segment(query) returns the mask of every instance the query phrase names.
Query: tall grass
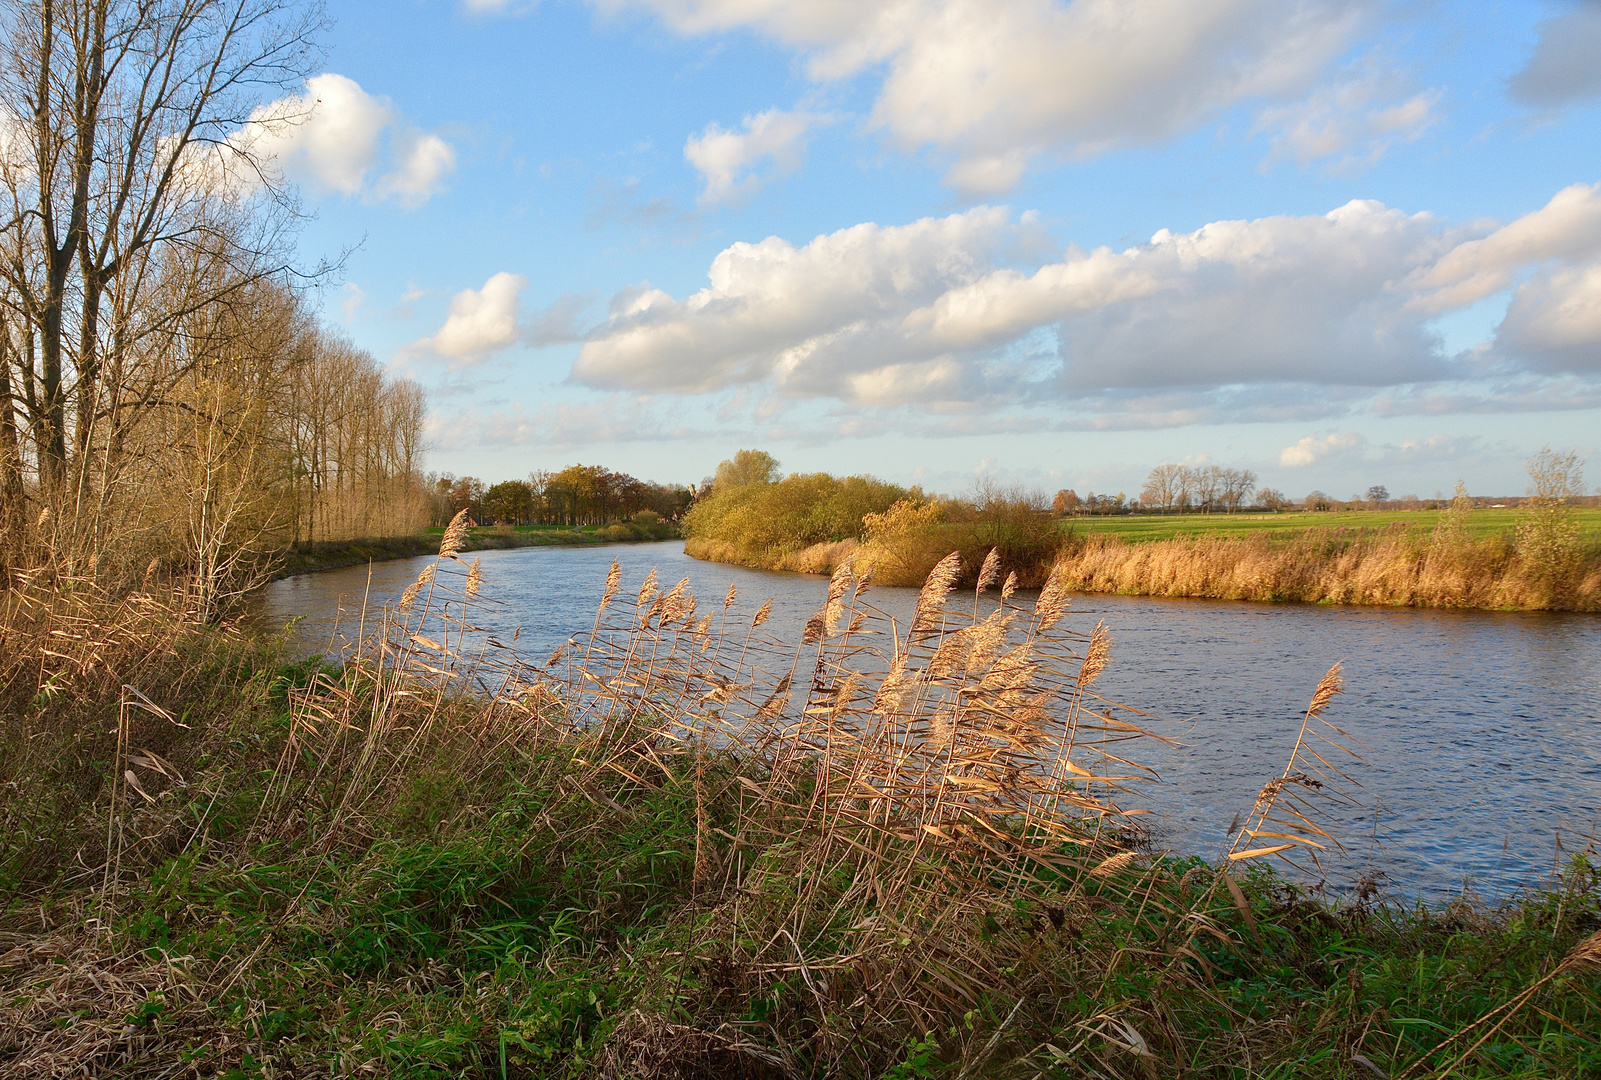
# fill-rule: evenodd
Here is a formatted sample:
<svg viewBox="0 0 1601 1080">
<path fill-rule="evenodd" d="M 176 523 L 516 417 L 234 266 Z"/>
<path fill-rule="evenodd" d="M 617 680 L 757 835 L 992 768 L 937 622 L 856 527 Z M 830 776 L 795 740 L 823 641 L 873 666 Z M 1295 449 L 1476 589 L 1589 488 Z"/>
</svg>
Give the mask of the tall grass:
<svg viewBox="0 0 1601 1080">
<path fill-rule="evenodd" d="M 446 531 L 441 554 L 395 602 L 358 623 L 347 663 L 263 670 L 115 653 L 120 672 L 77 671 L 54 698 L 12 694 L 1 782 L 87 759 L 55 830 L 63 859 L 20 858 L 45 821 L 7 821 L 5 856 L 11 899 L 0 932 L 0 1076 L 119 1074 L 702 1077 L 723 1076 L 1350 1076 L 1438 1069 L 1457 1059 L 1482 1075 L 1576 1075 L 1601 1065 L 1601 1000 L 1592 962 L 1601 938 L 1601 881 L 1581 860 L 1551 894 L 1496 914 L 1465 904 L 1442 913 L 1316 902 L 1265 867 L 1274 857 L 1304 861 L 1339 841 L 1317 822 L 1322 798 L 1348 791 L 1357 746 L 1324 719 L 1340 686 L 1336 671 L 1319 683 L 1289 763 L 1261 763 L 1268 781 L 1215 866 L 1148 848 L 1133 796 L 1162 793 L 1137 747 L 1161 736 L 1143 714 L 1097 695 L 1112 636 L 1070 619 L 1065 572 L 1025 603 L 998 551 L 980 561 L 974 594 L 956 593 L 962 556 L 947 552 L 924 582 L 911 623 L 899 626 L 873 605 L 873 576 L 842 565 L 797 641 L 771 635 L 766 604 L 728 592 L 704 603 L 684 582 L 624 582 L 614 563 L 591 629 L 541 658 L 476 628 L 492 598 L 477 564 L 461 560 L 462 522 Z M 148 697 L 118 693 L 78 732 L 67 700 L 120 678 L 204 670 L 236 696 L 205 725 L 151 681 Z"/>
<path fill-rule="evenodd" d="M 1310 529 L 1286 539 L 1263 536 L 1229 537 L 1186 537 L 1138 543 L 1100 536 L 1077 540 L 1063 555 L 1057 567 L 1075 591 L 1250 600 L 1463 608 L 1601 610 L 1601 546 L 1574 544 L 1558 547 L 1504 534 L 1473 538 L 1446 522 L 1433 531 L 1394 525 L 1379 529 Z"/>
</svg>

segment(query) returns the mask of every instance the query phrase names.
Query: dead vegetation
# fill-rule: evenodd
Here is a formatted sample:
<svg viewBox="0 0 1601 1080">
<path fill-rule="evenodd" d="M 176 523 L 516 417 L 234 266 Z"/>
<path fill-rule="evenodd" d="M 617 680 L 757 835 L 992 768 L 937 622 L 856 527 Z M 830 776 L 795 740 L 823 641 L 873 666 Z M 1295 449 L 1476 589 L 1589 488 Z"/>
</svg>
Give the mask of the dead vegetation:
<svg viewBox="0 0 1601 1080">
<path fill-rule="evenodd" d="M 44 796 L 66 756 L 102 762 L 79 771 L 77 811 L 58 815 L 55 860 L 25 857 L 43 818 L 7 808 L 7 912 L 0 926 L 0 1076 L 409 1075 L 674 1077 L 929 1076 L 1359 1076 L 1460 1064 L 1480 1075 L 1573 1075 L 1600 1062 L 1598 988 L 1590 965 L 1601 890 L 1587 861 L 1517 909 L 1426 912 L 1316 901 L 1264 867 L 1274 857 L 1304 864 L 1339 841 L 1317 823 L 1322 799 L 1351 796 L 1357 745 L 1324 719 L 1341 683 L 1332 670 L 1314 693 L 1294 755 L 1267 783 L 1218 867 L 1149 850 L 1130 794 L 1161 790 L 1138 756 L 1158 722 L 1095 693 L 1113 650 L 1108 628 L 1074 625 L 1062 574 L 1026 603 L 998 555 L 982 560 L 973 596 L 955 594 L 961 556 L 945 556 L 923 586 L 911 623 L 900 626 L 873 605 L 872 579 L 841 566 L 798 642 L 768 635 L 767 606 L 728 593 L 703 604 L 686 581 L 625 583 L 614 565 L 592 628 L 548 657 L 529 657 L 475 626 L 493 595 L 452 527 L 440 554 L 394 604 L 351 630 L 357 646 L 344 666 L 238 674 L 237 714 L 202 725 L 162 690 L 120 690 L 89 731 L 40 751 L 64 701 L 112 673 L 60 666 L 59 699 L 21 699 L 25 665 L 8 668 L 7 753 L 27 747 Z M 0 783 L 23 784 L 25 770 L 8 763 Z"/>
</svg>

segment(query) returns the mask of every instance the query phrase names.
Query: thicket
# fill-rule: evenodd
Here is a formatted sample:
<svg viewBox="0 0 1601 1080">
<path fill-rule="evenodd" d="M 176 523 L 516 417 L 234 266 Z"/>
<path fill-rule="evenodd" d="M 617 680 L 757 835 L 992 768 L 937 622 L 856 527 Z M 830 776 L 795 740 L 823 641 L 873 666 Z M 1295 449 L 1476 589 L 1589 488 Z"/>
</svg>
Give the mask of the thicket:
<svg viewBox="0 0 1601 1080">
<path fill-rule="evenodd" d="M 0 10 L 0 488 L 0 572 L 43 572 L 111 588 L 156 574 L 183 579 L 194 606 L 207 618 L 259 575 L 267 554 L 290 543 L 413 530 L 427 511 L 417 474 L 424 403 L 415 385 L 385 377 L 373 359 L 318 326 L 298 286 L 318 280 L 321 270 L 294 271 L 287 252 L 300 212 L 272 161 L 257 153 L 263 137 L 301 120 L 266 107 L 270 96 L 297 88 L 314 63 L 319 9 L 285 0 L 68 0 L 57 3 L 9 3 Z"/>
<path fill-rule="evenodd" d="M 984 557 L 997 549 L 1025 587 L 1040 586 L 1065 539 L 1042 495 L 1027 490 L 982 482 L 971 499 L 940 499 L 865 476 L 839 478 L 826 474 L 794 474 L 780 479 L 777 461 L 762 451 L 742 451 L 720 465 L 707 496 L 696 503 L 684 519 L 685 551 L 694 557 L 765 568 L 827 574 L 850 561 L 859 571 L 871 568 L 881 584 L 917 586 L 946 554 L 954 550 L 960 553 L 959 581 L 976 582 Z"/>
<path fill-rule="evenodd" d="M 761 451 L 742 451 L 721 464 L 708 492 L 694 504 L 682 520 L 687 552 L 698 558 L 762 567 L 831 572 L 831 553 L 848 552 L 851 543 L 861 536 L 864 519 L 908 498 L 921 501 L 921 492 L 864 476 L 836 477 L 824 473 L 794 474 L 780 478 L 777 462 Z"/>
<path fill-rule="evenodd" d="M 953 596 L 957 557 L 943 559 L 898 636 L 874 606 L 868 580 L 839 572 L 799 642 L 768 637 L 766 612 L 730 592 L 703 606 L 684 583 L 608 581 L 593 628 L 552 657 L 523 658 L 471 629 L 492 585 L 453 556 L 460 528 L 397 604 L 369 614 L 365 644 L 344 664 L 287 663 L 279 648 L 221 627 L 185 630 L 156 591 L 114 602 L 14 595 L 0 630 L 0 1076 L 730 1077 L 1585 1076 L 1601 1066 L 1601 878 L 1588 851 L 1540 890 L 1491 907 L 1466 898 L 1438 909 L 1389 904 L 1369 889 L 1329 898 L 1267 863 L 1339 842 L 1318 824 L 1322 798 L 1360 772 L 1349 737 L 1328 722 L 1341 684 L 1336 670 L 1319 682 L 1289 762 L 1262 762 L 1265 784 L 1215 864 L 1150 852 L 1127 805 L 1135 788 L 1159 800 L 1162 787 L 1135 762 L 1152 721 L 1095 695 L 1112 647 L 1106 628 L 1070 624 L 1061 581 L 1020 604 L 998 559 L 980 568 L 986 593 Z"/>
</svg>

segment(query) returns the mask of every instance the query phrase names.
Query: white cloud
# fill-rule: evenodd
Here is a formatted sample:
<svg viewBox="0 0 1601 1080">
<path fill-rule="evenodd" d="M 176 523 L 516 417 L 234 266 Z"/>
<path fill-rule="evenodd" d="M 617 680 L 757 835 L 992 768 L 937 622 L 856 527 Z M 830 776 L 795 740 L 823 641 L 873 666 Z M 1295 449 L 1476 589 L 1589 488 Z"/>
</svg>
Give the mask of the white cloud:
<svg viewBox="0 0 1601 1080">
<path fill-rule="evenodd" d="M 1294 157 L 1302 166 L 1319 159 L 1332 159 L 1331 171 L 1350 173 L 1375 164 L 1394 144 L 1414 142 L 1439 121 L 1435 109 L 1441 95 L 1437 89 L 1407 94 L 1398 75 L 1370 57 L 1345 79 L 1320 87 L 1299 102 L 1265 108 L 1258 115 L 1254 130 L 1275 132 L 1264 167 L 1285 156 Z"/>
<path fill-rule="evenodd" d="M 887 228 L 868 223 L 820 236 L 801 249 L 777 237 L 733 245 L 716 256 L 709 271 L 711 286 L 681 302 L 660 290 L 641 288 L 614 297 L 611 319 L 582 349 L 573 369 L 576 379 L 598 385 L 695 392 L 770 378 L 799 395 L 850 391 L 833 379 L 828 386 L 812 357 L 842 337 L 895 325 L 909 310 L 989 271 L 1011 231 L 1004 209 L 980 208 L 964 213 Z M 867 375 L 889 365 L 856 364 Z M 881 375 L 877 391 L 887 391 Z"/>
<path fill-rule="evenodd" d="M 1467 305 L 1510 287 L 1519 268 L 1548 261 L 1583 259 L 1601 252 L 1601 185 L 1574 184 L 1558 192 L 1544 207 L 1476 239 L 1465 240 L 1416 277 L 1412 284 L 1420 293 L 1414 304 L 1434 313 Z"/>
<path fill-rule="evenodd" d="M 699 136 L 689 136 L 684 148 L 684 157 L 703 175 L 704 187 L 698 201 L 705 205 L 752 194 L 762 182 L 754 173 L 755 166 L 763 159 L 772 159 L 777 170 L 786 171 L 794 167 L 804 149 L 804 137 L 814 119 L 806 113 L 769 110 L 758 114 L 745 116 L 740 131 L 725 130 L 713 122 Z"/>
<path fill-rule="evenodd" d="M 1367 440 L 1353 431 L 1333 434 L 1320 438 L 1310 435 L 1281 450 L 1279 456 L 1279 466 L 1287 468 L 1298 468 L 1308 466 L 1333 456 L 1344 455 L 1362 448 Z"/>
<path fill-rule="evenodd" d="M 1601 374 L 1601 259 L 1581 266 L 1563 266 L 1539 274 L 1518 286 L 1506 316 L 1497 333 L 1497 346 L 1502 352 L 1525 358 L 1537 369 Z"/>
<path fill-rule="evenodd" d="M 987 208 L 887 229 L 870 223 L 820 237 L 799 250 L 779 238 L 727 248 L 712 264 L 709 287 L 681 302 L 657 290 L 632 296 L 580 351 L 574 377 L 599 385 L 698 391 L 765 379 L 790 397 L 828 396 L 854 402 L 934 401 L 979 402 L 986 394 L 1076 396 L 1099 390 L 1303 381 L 1373 386 L 1436 375 L 1439 362 L 1422 316 L 1385 288 L 1436 252 L 1433 220 L 1358 201 L 1326 215 L 1214 223 L 1187 235 L 1161 231 L 1148 243 L 1121 252 L 1072 250 L 1031 274 L 997 265 L 1017 228 L 1003 210 Z"/>
<path fill-rule="evenodd" d="M 517 342 L 522 333 L 519 324 L 520 296 L 528 281 L 522 275 L 500 272 L 491 276 L 480 290 L 467 289 L 457 293 L 452 299 L 446 321 L 432 337 L 420 340 L 416 345 L 457 361 L 456 367 L 474 363 Z"/>
<path fill-rule="evenodd" d="M 262 158 L 289 177 L 322 191 L 332 191 L 348 196 L 368 194 L 414 208 L 437 191 L 443 179 L 455 166 L 455 152 L 440 136 L 412 131 L 388 98 L 368 94 L 355 80 L 331 72 L 308 78 L 305 93 L 277 100 L 254 110 L 248 125 L 230 140 L 236 146 Z M 386 141 L 394 167 L 374 185 L 368 179 L 384 163 Z"/>
<path fill-rule="evenodd" d="M 456 155 L 453 147 L 437 135 L 423 132 L 408 132 L 397 140 L 397 167 L 376 186 L 380 198 L 391 198 L 410 209 L 419 206 L 441 190 L 445 178 L 456 168 Z"/>
<path fill-rule="evenodd" d="M 1112 146 L 1165 139 L 1241 101 L 1283 99 L 1303 93 L 1347 47 L 1376 5 L 1365 0 L 892 0 L 869 5 L 841 0 L 594 0 L 605 11 L 644 7 L 680 33 L 695 34 L 749 27 L 807 55 L 809 75 L 818 82 L 844 79 L 869 69 L 885 71 L 872 121 L 905 147 L 935 146 L 955 160 L 948 181 L 967 190 L 995 193 L 1015 181 L 1028 157 L 1044 154 L 1090 154 Z"/>
<path fill-rule="evenodd" d="M 1508 81 L 1508 93 L 1515 103 L 1542 109 L 1553 109 L 1601 95 L 1601 4 L 1591 0 L 1581 0 L 1564 13 L 1540 23 L 1536 47 L 1525 67 Z"/>
<path fill-rule="evenodd" d="M 1009 263 L 1031 249 L 1032 223 L 992 206 L 892 227 L 868 223 L 818 237 L 799 247 L 777 237 L 729 246 L 711 262 L 708 286 L 682 299 L 646 285 L 617 294 L 605 322 L 589 333 L 572 369 L 575 381 L 615 389 L 699 394 L 748 385 L 785 399 L 830 398 L 855 405 L 918 404 L 941 411 L 986 412 L 1070 401 L 1087 422 L 1112 426 L 1194 423 L 1227 417 L 1282 421 L 1338 415 L 1378 389 L 1412 387 L 1385 400 L 1421 402 L 1422 387 L 1523 375 L 1601 372 L 1601 189 L 1577 185 L 1515 222 L 1457 227 L 1360 199 L 1325 214 L 1213 222 L 1189 233 L 1157 232 L 1149 242 L 1121 250 L 1069 248 L 1061 257 L 1030 268 Z M 1456 357 L 1445 357 L 1433 319 L 1511 284 L 1517 288 L 1496 338 Z"/>
</svg>

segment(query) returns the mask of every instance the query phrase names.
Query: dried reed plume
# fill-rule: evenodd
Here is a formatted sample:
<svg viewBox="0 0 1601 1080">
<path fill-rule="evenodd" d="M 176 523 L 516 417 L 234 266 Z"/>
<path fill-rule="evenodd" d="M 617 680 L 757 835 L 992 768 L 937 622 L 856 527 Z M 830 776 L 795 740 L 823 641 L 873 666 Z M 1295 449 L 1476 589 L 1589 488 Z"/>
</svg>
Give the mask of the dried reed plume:
<svg viewBox="0 0 1601 1080">
<path fill-rule="evenodd" d="M 470 512 L 469 508 L 462 508 L 450 521 L 443 535 L 439 552 L 440 557 L 455 557 L 460 550 L 467 534 Z"/>
</svg>

